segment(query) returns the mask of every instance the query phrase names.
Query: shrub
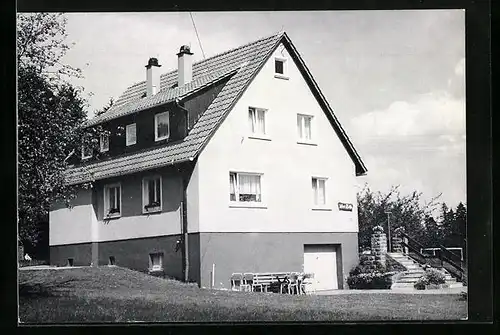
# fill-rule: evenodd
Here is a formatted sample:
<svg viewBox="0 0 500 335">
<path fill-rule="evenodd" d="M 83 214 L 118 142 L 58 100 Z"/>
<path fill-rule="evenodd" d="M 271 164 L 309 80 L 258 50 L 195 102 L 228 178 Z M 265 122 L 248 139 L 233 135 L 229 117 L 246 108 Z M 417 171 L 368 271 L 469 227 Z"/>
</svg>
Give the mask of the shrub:
<svg viewBox="0 0 500 335">
<path fill-rule="evenodd" d="M 429 283 L 426 278 L 425 276 L 421 276 L 414 285 L 414 288 L 418 290 L 424 290 L 425 288 Z"/>
<path fill-rule="evenodd" d="M 392 277 L 396 272 L 388 271 L 386 267 L 374 259 L 373 255 L 360 255 L 360 264 L 359 264 L 349 271 L 349 275 L 347 279 L 347 283 L 350 289 L 390 289 L 392 282 Z"/>
<path fill-rule="evenodd" d="M 446 282 L 444 273 L 436 269 L 432 268 L 428 269 L 427 269 L 424 275 L 427 279 L 429 283 L 430 284 L 434 284 L 438 285 L 439 284 L 443 284 Z"/>
<path fill-rule="evenodd" d="M 350 275 L 347 279 L 347 283 L 350 289 L 390 289 L 392 282 L 392 275 L 395 273 L 389 272 L 384 273 L 378 272 L 371 273 L 362 273 L 355 275 Z"/>
<path fill-rule="evenodd" d="M 446 282 L 444 273 L 436 269 L 432 268 L 426 268 L 424 275 L 418 279 L 418 280 L 414 285 L 415 288 L 419 290 L 425 289 L 426 284 L 427 285 L 432 284 L 436 285 L 443 284 Z"/>
</svg>

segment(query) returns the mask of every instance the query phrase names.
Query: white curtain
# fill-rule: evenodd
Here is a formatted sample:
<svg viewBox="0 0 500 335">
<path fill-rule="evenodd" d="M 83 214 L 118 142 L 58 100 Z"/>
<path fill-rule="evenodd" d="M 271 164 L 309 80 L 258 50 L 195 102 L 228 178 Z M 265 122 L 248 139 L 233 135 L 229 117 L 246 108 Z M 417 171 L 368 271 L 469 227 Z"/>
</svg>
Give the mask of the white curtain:
<svg viewBox="0 0 500 335">
<path fill-rule="evenodd" d="M 258 110 L 257 113 L 257 132 L 261 134 L 265 134 L 265 115 L 264 117 L 265 112 L 262 110 Z"/>
<path fill-rule="evenodd" d="M 239 175 L 239 193 L 242 194 L 248 194 L 255 195 L 256 201 L 260 201 L 261 192 L 260 177 L 259 175 L 246 175 L 243 174 Z"/>
<path fill-rule="evenodd" d="M 325 181 L 326 180 L 313 178 L 312 180 L 312 184 L 314 200 L 314 204 L 319 205 L 324 205 L 325 203 Z"/>
<path fill-rule="evenodd" d="M 257 134 L 265 134 L 265 111 L 263 110 L 258 110 L 250 107 L 249 112 L 249 120 L 251 131 L 252 133 Z"/>
<path fill-rule="evenodd" d="M 232 173 L 230 173 L 230 199 L 231 201 L 235 201 L 236 199 L 236 191 L 235 193 L 236 187 L 236 174 Z"/>
<path fill-rule="evenodd" d="M 305 139 L 310 140 L 311 138 L 311 123 L 312 117 L 308 116 L 301 115 L 297 115 L 297 125 L 299 137 L 301 139 Z"/>
<path fill-rule="evenodd" d="M 309 117 L 303 117 L 304 121 L 304 128 L 305 138 L 307 139 L 311 139 L 311 118 Z"/>
<path fill-rule="evenodd" d="M 299 138 L 301 138 L 302 139 L 304 135 L 303 134 L 302 119 L 304 118 L 300 115 L 297 115 L 297 128 L 299 136 Z"/>
</svg>

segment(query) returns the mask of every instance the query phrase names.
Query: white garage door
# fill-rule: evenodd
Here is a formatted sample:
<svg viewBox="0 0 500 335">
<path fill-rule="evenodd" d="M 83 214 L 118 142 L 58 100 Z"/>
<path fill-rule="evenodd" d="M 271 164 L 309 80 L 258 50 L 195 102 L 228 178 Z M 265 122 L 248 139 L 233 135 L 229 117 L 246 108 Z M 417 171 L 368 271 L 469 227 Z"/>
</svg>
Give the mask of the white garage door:
<svg viewBox="0 0 500 335">
<path fill-rule="evenodd" d="M 320 290 L 325 290 L 338 289 L 337 270 L 336 247 L 332 245 L 304 245 L 304 273 L 314 273 L 313 283 L 311 288 L 317 291 Z"/>
</svg>

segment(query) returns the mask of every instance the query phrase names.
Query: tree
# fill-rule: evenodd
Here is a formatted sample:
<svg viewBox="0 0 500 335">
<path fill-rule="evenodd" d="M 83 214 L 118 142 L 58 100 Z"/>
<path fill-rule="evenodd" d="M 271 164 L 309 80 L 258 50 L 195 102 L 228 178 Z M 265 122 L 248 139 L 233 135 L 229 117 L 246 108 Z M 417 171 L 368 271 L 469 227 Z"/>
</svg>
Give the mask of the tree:
<svg viewBox="0 0 500 335">
<path fill-rule="evenodd" d="M 51 203 L 55 198 L 71 199 L 72 188 L 65 186 L 63 172 L 66 168 L 68 157 L 73 153 L 79 153 L 84 131 L 81 125 L 86 119 L 86 102 L 82 95 L 82 90 L 74 87 L 68 83 L 66 79 L 80 74 L 79 70 L 60 63 L 61 58 L 70 47 L 64 43 L 66 21 L 61 14 L 38 13 L 38 14 L 18 14 L 17 56 L 18 64 L 18 204 L 19 238 L 27 251 L 46 243 L 40 239 L 47 238 L 48 220 L 48 211 Z"/>
<path fill-rule="evenodd" d="M 403 196 L 399 190 L 399 186 L 392 186 L 388 193 L 384 194 L 380 192 L 374 193 L 366 184 L 364 188 L 357 196 L 358 205 L 359 231 L 358 235 L 360 248 L 369 248 L 372 228 L 378 225 L 382 226 L 387 233 L 388 225 L 386 211 L 390 211 L 390 223 L 392 232 L 396 227 L 404 227 L 407 233 L 418 240 L 425 237 L 425 218 L 432 215 L 435 210 L 437 205 L 436 200 L 440 195 L 432 199 L 427 203 L 421 204 L 421 200 L 422 193 L 414 192 L 411 194 Z"/>
<path fill-rule="evenodd" d="M 466 254 L 466 232 L 467 214 L 467 210 L 465 205 L 461 202 L 456 206 L 454 228 L 452 229 L 453 239 L 453 243 L 458 247 L 462 247 L 464 252 L 464 258 Z"/>
<path fill-rule="evenodd" d="M 62 14 L 44 13 L 32 13 L 26 14 L 17 14 L 17 59 L 19 68 L 30 68 L 35 72 L 50 80 L 62 80 L 60 79 L 74 76 L 81 77 L 81 70 L 66 64 L 60 62 L 61 59 L 71 47 L 65 41 L 67 37 L 66 28 L 67 19 Z"/>
<path fill-rule="evenodd" d="M 108 102 L 109 103 L 102 108 L 102 109 L 95 111 L 95 115 L 97 116 L 102 114 L 104 113 L 111 108 L 114 104 L 114 99 L 111 97 Z"/>
</svg>

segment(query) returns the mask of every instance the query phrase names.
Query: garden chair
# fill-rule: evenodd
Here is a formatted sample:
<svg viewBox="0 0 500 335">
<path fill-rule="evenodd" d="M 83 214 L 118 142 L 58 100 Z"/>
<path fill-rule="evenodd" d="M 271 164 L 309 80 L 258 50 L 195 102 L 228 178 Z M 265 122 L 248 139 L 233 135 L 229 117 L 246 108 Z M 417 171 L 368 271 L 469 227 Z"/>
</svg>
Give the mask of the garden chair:
<svg viewBox="0 0 500 335">
<path fill-rule="evenodd" d="M 307 292 L 314 292 L 311 288 L 314 278 L 314 273 L 306 273 L 302 275 L 302 280 L 300 284 L 300 292 L 302 292 L 305 294 L 307 294 Z"/>
<path fill-rule="evenodd" d="M 242 289 L 243 279 L 243 274 L 241 273 L 233 273 L 231 276 L 230 280 L 231 282 L 231 290 L 234 291 L 238 291 Z"/>
<path fill-rule="evenodd" d="M 254 284 L 253 277 L 254 279 L 254 274 L 252 273 L 244 273 L 243 276 L 243 281 L 242 290 L 245 291 L 253 291 Z"/>
<path fill-rule="evenodd" d="M 288 293 L 291 294 L 295 294 L 296 291 L 298 295 L 299 294 L 298 285 L 298 280 L 299 274 L 294 272 L 290 274 L 290 281 L 288 285 Z"/>
</svg>

